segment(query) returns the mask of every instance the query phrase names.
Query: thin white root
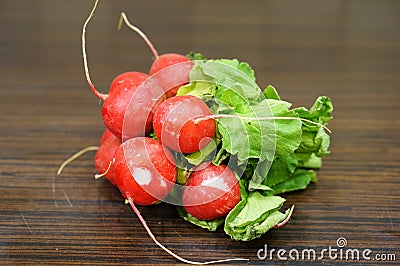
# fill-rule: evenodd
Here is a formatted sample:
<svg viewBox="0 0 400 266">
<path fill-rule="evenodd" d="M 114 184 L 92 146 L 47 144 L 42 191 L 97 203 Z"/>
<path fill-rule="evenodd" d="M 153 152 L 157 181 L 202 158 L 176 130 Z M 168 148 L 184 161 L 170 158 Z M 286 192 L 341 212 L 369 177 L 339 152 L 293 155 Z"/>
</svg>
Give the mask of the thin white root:
<svg viewBox="0 0 400 266">
<path fill-rule="evenodd" d="M 273 228 L 278 228 L 284 226 L 290 219 L 293 213 L 295 205 L 292 205 L 292 207 L 290 209 L 288 216 L 281 222 L 275 225 Z"/>
<path fill-rule="evenodd" d="M 202 117 L 196 119 L 195 122 L 196 123 L 200 121 L 210 119 L 229 118 L 240 119 L 249 121 L 253 121 L 274 120 L 298 120 L 306 122 L 323 127 L 327 132 L 332 133 L 332 131 L 326 126 L 320 123 L 309 120 L 304 118 L 292 117 L 245 117 L 236 115 L 222 114 L 213 114 L 215 115 L 211 115 Z"/>
<path fill-rule="evenodd" d="M 133 30 L 141 36 L 150 49 L 153 54 L 156 60 L 159 56 L 157 50 L 156 50 L 151 42 L 145 34 L 137 27 L 132 24 L 131 24 L 126 15 L 124 12 L 121 12 L 121 14 L 119 22 L 117 27 L 119 31 L 120 30 L 122 26 L 122 22 L 126 22 L 125 23 L 129 28 Z"/>
<path fill-rule="evenodd" d="M 95 178 L 96 180 L 99 179 L 104 176 L 107 175 L 107 174 L 109 171 L 112 165 L 115 160 L 115 158 L 109 163 L 108 167 L 104 173 L 98 174 L 100 173 L 96 174 L 95 173 Z"/>
<path fill-rule="evenodd" d="M 65 166 L 66 166 L 73 161 L 79 157 L 87 152 L 92 151 L 96 151 L 100 148 L 97 146 L 89 146 L 79 151 L 70 157 L 61 164 L 57 172 L 57 175 L 60 175 Z"/>
<path fill-rule="evenodd" d="M 90 78 L 89 70 L 88 65 L 86 51 L 86 29 L 87 25 L 91 19 L 94 14 L 95 11 L 99 0 L 96 0 L 92 9 L 89 15 L 84 23 L 82 30 L 82 38 L 81 36 L 82 42 L 82 51 L 83 59 L 85 74 L 86 79 L 92 91 L 95 95 L 97 97 L 102 100 L 104 100 L 109 96 L 106 94 L 104 94 L 97 91 L 94 86 Z"/>
<path fill-rule="evenodd" d="M 150 237 L 154 242 L 155 243 L 166 252 L 180 261 L 188 264 L 197 265 L 203 265 L 219 263 L 234 261 L 248 261 L 249 259 L 238 258 L 226 259 L 203 262 L 190 261 L 179 256 L 167 248 L 158 241 L 153 234 L 147 224 L 143 217 L 141 215 L 139 211 L 136 207 L 132 199 L 130 198 L 129 197 L 128 201 L 131 206 L 131 207 L 135 213 L 145 229 Z"/>
</svg>

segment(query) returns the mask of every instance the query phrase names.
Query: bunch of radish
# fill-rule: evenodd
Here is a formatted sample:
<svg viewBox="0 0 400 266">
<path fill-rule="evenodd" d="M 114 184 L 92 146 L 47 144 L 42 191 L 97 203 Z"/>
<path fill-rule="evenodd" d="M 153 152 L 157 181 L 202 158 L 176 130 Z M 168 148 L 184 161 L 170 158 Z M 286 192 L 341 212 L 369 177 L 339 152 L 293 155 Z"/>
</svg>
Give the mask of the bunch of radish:
<svg viewBox="0 0 400 266">
<path fill-rule="evenodd" d="M 144 73 L 133 71 L 120 74 L 112 81 L 107 95 L 97 90 L 90 78 L 87 60 L 85 35 L 87 26 L 98 4 L 96 0 L 92 10 L 84 23 L 82 33 L 82 49 L 86 79 L 94 95 L 103 101 L 102 116 L 106 129 L 101 138 L 99 147 L 88 147 L 67 160 L 59 169 L 59 174 L 67 163 L 89 150 L 97 150 L 94 161 L 97 171 L 96 178 L 105 177 L 113 185 L 118 188 L 122 195 L 130 205 L 151 238 L 158 246 L 182 262 L 193 264 L 206 264 L 246 259 L 237 258 L 203 262 L 194 262 L 180 257 L 158 242 L 135 205 L 147 206 L 161 202 L 173 192 L 179 197 L 178 201 L 187 213 L 196 219 L 209 221 L 225 217 L 241 200 L 241 188 L 238 177 L 230 167 L 223 163 L 216 165 L 209 161 L 205 161 L 191 169 L 184 169 L 187 173 L 184 180 L 177 181 L 178 172 L 182 170 L 176 160 L 177 156 L 198 152 L 211 143 L 217 133 L 217 119 L 226 115 L 214 115 L 210 108 L 201 98 L 191 95 L 176 96 L 178 89 L 190 82 L 189 74 L 194 65 L 193 61 L 186 56 L 180 54 L 170 53 L 159 55 L 153 45 L 142 31 L 130 23 L 125 14 L 121 13 L 120 27 L 123 22 L 141 36 L 152 51 L 154 59 L 148 73 Z M 274 225 L 278 227 L 284 225 L 290 218 L 292 208 L 289 215 Z"/>
<path fill-rule="evenodd" d="M 82 36 L 82 45 L 85 73 L 89 85 L 95 96 L 104 101 L 102 109 L 102 116 L 106 129 L 101 138 L 99 147 L 90 147 L 83 150 L 65 162 L 60 168 L 58 174 L 65 165 L 88 150 L 97 150 L 94 161 L 97 171 L 96 178 L 104 177 L 120 190 L 123 196 L 130 205 L 155 243 L 167 252 L 182 262 L 193 264 L 206 264 L 238 260 L 248 260 L 239 258 L 202 262 L 195 262 L 179 257 L 156 240 L 136 206 L 152 205 L 161 201 L 169 194 L 175 185 L 177 173 L 175 160 L 170 150 L 183 153 L 192 153 L 198 151 L 209 143 L 214 136 L 216 128 L 214 118 L 208 118 L 198 122 L 195 120 L 212 114 L 207 105 L 199 98 L 192 96 L 175 96 L 179 86 L 189 83 L 189 72 L 194 63 L 189 58 L 183 55 L 172 53 L 159 55 L 144 33 L 130 23 L 123 12 L 120 17 L 141 35 L 149 46 L 155 58 L 148 73 L 144 73 L 132 71 L 120 74 L 112 81 L 108 94 L 100 93 L 93 84 L 90 78 L 87 60 L 85 35 L 87 26 L 98 4 L 96 0 L 93 8 L 83 27 Z M 240 200 L 240 190 L 238 181 L 232 171 L 223 165 L 217 166 L 210 164 L 189 177 L 187 185 L 184 189 L 183 200 L 186 204 L 188 212 L 202 219 L 209 220 L 221 217 L 227 214 Z M 202 204 L 198 205 L 199 201 L 190 197 L 193 187 L 199 193 L 210 195 L 210 189 L 224 196 L 209 201 L 201 199 Z M 201 186 L 202 182 L 212 183 L 215 178 L 225 185 L 224 190 L 210 186 Z M 177 65 L 176 69 L 162 71 L 173 65 Z M 156 138 L 147 136 L 153 130 Z"/>
</svg>

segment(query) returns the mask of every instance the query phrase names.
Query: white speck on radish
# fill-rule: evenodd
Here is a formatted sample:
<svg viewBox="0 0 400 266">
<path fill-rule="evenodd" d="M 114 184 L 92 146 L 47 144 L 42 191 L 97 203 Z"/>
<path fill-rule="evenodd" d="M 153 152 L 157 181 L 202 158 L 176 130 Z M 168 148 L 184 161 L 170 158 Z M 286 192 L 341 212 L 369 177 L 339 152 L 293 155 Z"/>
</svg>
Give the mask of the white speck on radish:
<svg viewBox="0 0 400 266">
<path fill-rule="evenodd" d="M 223 211 L 219 209 L 216 209 L 216 212 L 221 214 L 222 212 L 223 214 Z"/>
<path fill-rule="evenodd" d="M 167 185 L 164 179 L 162 179 L 160 180 L 160 184 L 162 187 L 166 187 Z"/>
<path fill-rule="evenodd" d="M 148 169 L 140 167 L 141 168 L 135 168 L 134 173 L 133 171 L 133 175 L 134 177 L 136 182 L 141 186 L 150 184 L 152 178 L 152 174 L 151 173 Z"/>
<path fill-rule="evenodd" d="M 229 187 L 223 179 L 218 177 L 216 178 L 208 179 L 204 179 L 201 183 L 202 186 L 207 186 L 219 189 L 223 191 L 229 191 L 230 189 Z"/>
<path fill-rule="evenodd" d="M 173 136 L 177 135 L 176 134 L 175 131 L 170 130 L 166 129 L 165 128 L 165 133 L 167 133 Z"/>
</svg>

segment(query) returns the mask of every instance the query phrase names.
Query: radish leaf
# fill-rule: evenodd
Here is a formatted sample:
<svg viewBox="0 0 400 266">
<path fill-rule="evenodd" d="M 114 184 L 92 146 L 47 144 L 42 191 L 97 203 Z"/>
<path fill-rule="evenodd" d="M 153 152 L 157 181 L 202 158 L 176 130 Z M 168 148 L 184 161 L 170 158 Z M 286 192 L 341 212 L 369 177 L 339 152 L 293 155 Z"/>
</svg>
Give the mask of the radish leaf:
<svg viewBox="0 0 400 266">
<path fill-rule="evenodd" d="M 186 212 L 184 208 L 180 206 L 177 206 L 177 210 L 179 215 L 185 220 L 202 228 L 207 229 L 210 231 L 216 231 L 220 225 L 221 226 L 224 222 L 224 218 L 220 218 L 213 220 L 208 221 L 202 220 L 199 219 Z"/>
<path fill-rule="evenodd" d="M 281 213 L 278 211 L 286 200 L 284 198 L 277 196 L 264 196 L 258 192 L 250 192 L 247 197 L 237 204 L 233 210 L 226 217 L 224 228 L 225 232 L 235 240 L 248 241 L 253 239 L 259 237 L 271 228 L 286 218 L 285 214 Z"/>
</svg>

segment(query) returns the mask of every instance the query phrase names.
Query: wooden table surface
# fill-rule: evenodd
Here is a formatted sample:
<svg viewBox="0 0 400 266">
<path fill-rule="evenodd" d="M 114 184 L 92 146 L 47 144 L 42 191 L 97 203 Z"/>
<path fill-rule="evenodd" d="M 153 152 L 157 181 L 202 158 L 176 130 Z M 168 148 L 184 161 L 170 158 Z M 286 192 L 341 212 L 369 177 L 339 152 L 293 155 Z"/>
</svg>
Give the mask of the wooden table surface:
<svg viewBox="0 0 400 266">
<path fill-rule="evenodd" d="M 222 230 L 212 233 L 189 224 L 178 217 L 173 206 L 164 204 L 139 208 L 159 241 L 185 258 L 199 261 L 235 257 L 250 258 L 249 264 L 278 264 L 283 263 L 274 252 L 273 259 L 260 260 L 257 256 L 258 249 L 285 249 L 287 258 L 289 250 L 337 248 L 337 238 L 346 238 L 347 246 L 341 249 L 372 250 L 370 262 L 361 258 L 358 263 L 384 264 L 393 262 L 372 260 L 378 254 L 390 259 L 392 254 L 400 261 L 400 195 L 399 190 L 400 162 L 400 1 L 205 1 L 119 1 L 103 0 L 100 4 L 94 18 L 88 26 L 87 45 L 91 75 L 96 86 L 106 93 L 112 79 L 119 73 L 132 70 L 147 72 L 152 60 L 150 51 L 139 37 L 125 27 L 118 32 L 116 27 L 121 10 L 144 30 L 161 53 L 198 51 L 210 58 L 236 58 L 250 63 L 255 70 L 260 88 L 273 83 L 284 99 L 298 106 L 310 106 L 318 95 L 330 96 L 334 104 L 334 119 L 329 125 L 333 131 L 331 148 L 332 154 L 324 159 L 323 168 L 318 172 L 319 182 L 302 191 L 286 194 L 287 203 L 297 205 L 293 217 L 285 227 L 270 231 L 260 239 L 243 243 L 230 240 Z M 154 245 L 118 191 L 105 180 L 94 181 L 93 152 L 85 155 L 68 166 L 60 177 L 55 174 L 61 162 L 84 146 L 97 145 L 104 128 L 101 117 L 101 104 L 91 93 L 84 78 L 80 38 L 82 24 L 92 6 L 93 1 L 25 1 L 1 0 L 0 6 L 0 265 L 26 264 L 43 265 L 105 265 L 172 264 L 179 262 Z M 289 263 L 345 264 L 358 262 L 354 260 L 335 259 L 325 255 L 322 261 L 288 259 Z"/>
</svg>

